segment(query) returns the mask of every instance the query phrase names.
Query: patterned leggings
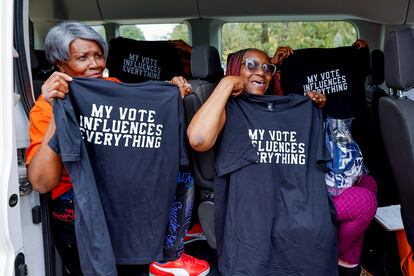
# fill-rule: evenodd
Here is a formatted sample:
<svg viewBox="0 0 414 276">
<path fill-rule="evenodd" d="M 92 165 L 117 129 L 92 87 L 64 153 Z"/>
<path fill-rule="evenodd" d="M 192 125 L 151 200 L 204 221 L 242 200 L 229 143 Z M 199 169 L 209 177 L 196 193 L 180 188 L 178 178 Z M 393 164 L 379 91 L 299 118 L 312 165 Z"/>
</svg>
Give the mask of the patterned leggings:
<svg viewBox="0 0 414 276">
<path fill-rule="evenodd" d="M 339 226 L 338 236 L 339 246 L 339 259 L 351 264 L 359 264 L 363 240 L 364 233 L 375 215 L 376 211 L 377 203 L 376 195 L 377 191 L 376 183 L 373 177 L 368 175 L 362 177 L 360 181 L 352 187 L 347 189 L 337 196 L 334 196 L 333 200 L 337 213 L 337 218 Z"/>
<path fill-rule="evenodd" d="M 194 180 L 192 174 L 188 168 L 181 168 L 178 176 L 175 199 L 170 211 L 169 221 L 165 236 L 164 245 L 164 261 L 173 261 L 180 257 L 184 248 L 183 240 L 189 227 L 192 215 L 192 210 L 194 198 Z"/>
</svg>

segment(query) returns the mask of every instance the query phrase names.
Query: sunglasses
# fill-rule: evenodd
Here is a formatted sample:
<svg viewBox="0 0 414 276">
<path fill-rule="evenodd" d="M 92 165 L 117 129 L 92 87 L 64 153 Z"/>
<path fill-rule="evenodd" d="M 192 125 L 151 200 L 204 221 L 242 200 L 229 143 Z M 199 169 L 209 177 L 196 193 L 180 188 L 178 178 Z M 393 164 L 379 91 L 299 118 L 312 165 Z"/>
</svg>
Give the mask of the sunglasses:
<svg viewBox="0 0 414 276">
<path fill-rule="evenodd" d="M 261 67 L 264 73 L 267 74 L 274 75 L 276 71 L 276 65 L 272 64 L 261 64 L 257 61 L 253 59 L 248 58 L 244 61 L 240 63 L 243 64 L 245 64 L 246 67 L 249 71 L 254 73 L 255 72 L 259 70 L 259 67 Z"/>
</svg>

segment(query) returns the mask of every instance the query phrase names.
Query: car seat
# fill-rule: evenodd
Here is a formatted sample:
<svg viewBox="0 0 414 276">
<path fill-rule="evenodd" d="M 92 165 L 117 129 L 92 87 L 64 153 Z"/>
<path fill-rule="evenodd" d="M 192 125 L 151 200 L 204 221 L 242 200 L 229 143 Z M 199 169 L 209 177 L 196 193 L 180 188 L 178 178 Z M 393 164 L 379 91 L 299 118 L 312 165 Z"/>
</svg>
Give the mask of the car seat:
<svg viewBox="0 0 414 276">
<path fill-rule="evenodd" d="M 193 79 L 189 81 L 192 87 L 192 91 L 188 96 L 184 98 L 184 105 L 187 123 L 190 122 L 194 115 L 211 94 L 218 82 L 223 76 L 223 70 L 221 66 L 220 57 L 216 48 L 207 45 L 193 46 L 191 57 L 191 71 Z M 200 222 L 209 244 L 212 248 L 216 247 L 214 231 L 214 224 L 213 181 L 215 172 L 214 165 L 215 156 L 213 148 L 208 151 L 200 153 L 201 152 L 190 151 L 190 155 L 195 182 L 201 197 L 201 202 L 198 207 L 198 214 Z"/>
<path fill-rule="evenodd" d="M 398 197 L 395 185 L 391 185 L 394 181 L 391 169 L 386 155 L 384 143 L 381 134 L 379 119 L 379 114 L 378 105 L 380 98 L 389 96 L 380 86 L 384 83 L 384 52 L 378 49 L 371 52 L 371 72 L 367 79 L 368 84 L 365 91 L 365 101 L 363 122 L 364 136 L 363 142 L 360 146 L 365 158 L 365 162 L 371 175 L 376 179 L 378 188 L 378 193 L 377 197 L 379 206 L 385 206 L 398 203 Z"/>
<path fill-rule="evenodd" d="M 409 26 L 404 28 L 391 32 L 385 43 L 384 53 L 385 55 L 385 80 L 388 87 L 396 91 L 398 95 L 393 97 L 383 97 L 379 100 L 380 124 L 385 147 L 397 185 L 401 202 L 401 213 L 408 241 L 411 247 L 414 248 L 414 143 L 414 102 L 402 96 L 402 92 L 411 88 L 414 84 L 414 37 L 412 29 Z"/>
</svg>

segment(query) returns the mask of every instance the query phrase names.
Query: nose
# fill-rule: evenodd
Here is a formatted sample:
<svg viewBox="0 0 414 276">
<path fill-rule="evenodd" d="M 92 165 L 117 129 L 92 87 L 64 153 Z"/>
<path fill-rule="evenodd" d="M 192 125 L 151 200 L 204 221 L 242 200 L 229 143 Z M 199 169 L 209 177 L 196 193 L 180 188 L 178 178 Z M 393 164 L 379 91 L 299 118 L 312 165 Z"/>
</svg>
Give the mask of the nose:
<svg viewBox="0 0 414 276">
<path fill-rule="evenodd" d="M 95 68 L 99 67 L 100 59 L 101 58 L 95 57 L 89 57 L 89 67 L 91 68 Z"/>
<path fill-rule="evenodd" d="M 264 76 L 265 74 L 265 70 L 264 72 L 263 66 L 258 66 L 258 67 L 255 73 L 261 76 Z"/>
</svg>

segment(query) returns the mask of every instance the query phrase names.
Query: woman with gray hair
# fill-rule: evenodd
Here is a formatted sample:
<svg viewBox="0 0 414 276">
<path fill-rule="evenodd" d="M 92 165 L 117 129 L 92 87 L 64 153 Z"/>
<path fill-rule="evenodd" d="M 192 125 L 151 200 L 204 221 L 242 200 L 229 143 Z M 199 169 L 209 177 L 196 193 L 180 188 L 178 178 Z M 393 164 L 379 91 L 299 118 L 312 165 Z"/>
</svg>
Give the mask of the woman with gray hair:
<svg viewBox="0 0 414 276">
<path fill-rule="evenodd" d="M 108 48 L 104 39 L 91 27 L 75 21 L 67 21 L 55 26 L 48 32 L 45 42 L 45 53 L 48 60 L 58 68 L 45 82 L 41 88 L 42 92 L 30 113 L 30 144 L 27 150 L 26 165 L 28 169 L 28 178 L 35 189 L 41 193 L 51 192 L 52 204 L 52 221 L 55 244 L 62 258 L 63 270 L 64 275 L 82 275 L 80 267 L 74 228 L 74 213 L 72 183 L 62 164 L 61 157 L 48 146 L 48 142 L 55 133 L 56 127 L 52 111 L 53 99 L 58 98 L 64 98 L 69 90 L 68 82 L 74 77 L 99 78 L 120 82 L 114 78 L 104 78 L 103 74 L 106 64 L 106 59 L 108 52 Z M 191 91 L 183 77 L 175 77 L 170 81 L 180 88 L 181 95 L 184 96 Z"/>
</svg>

